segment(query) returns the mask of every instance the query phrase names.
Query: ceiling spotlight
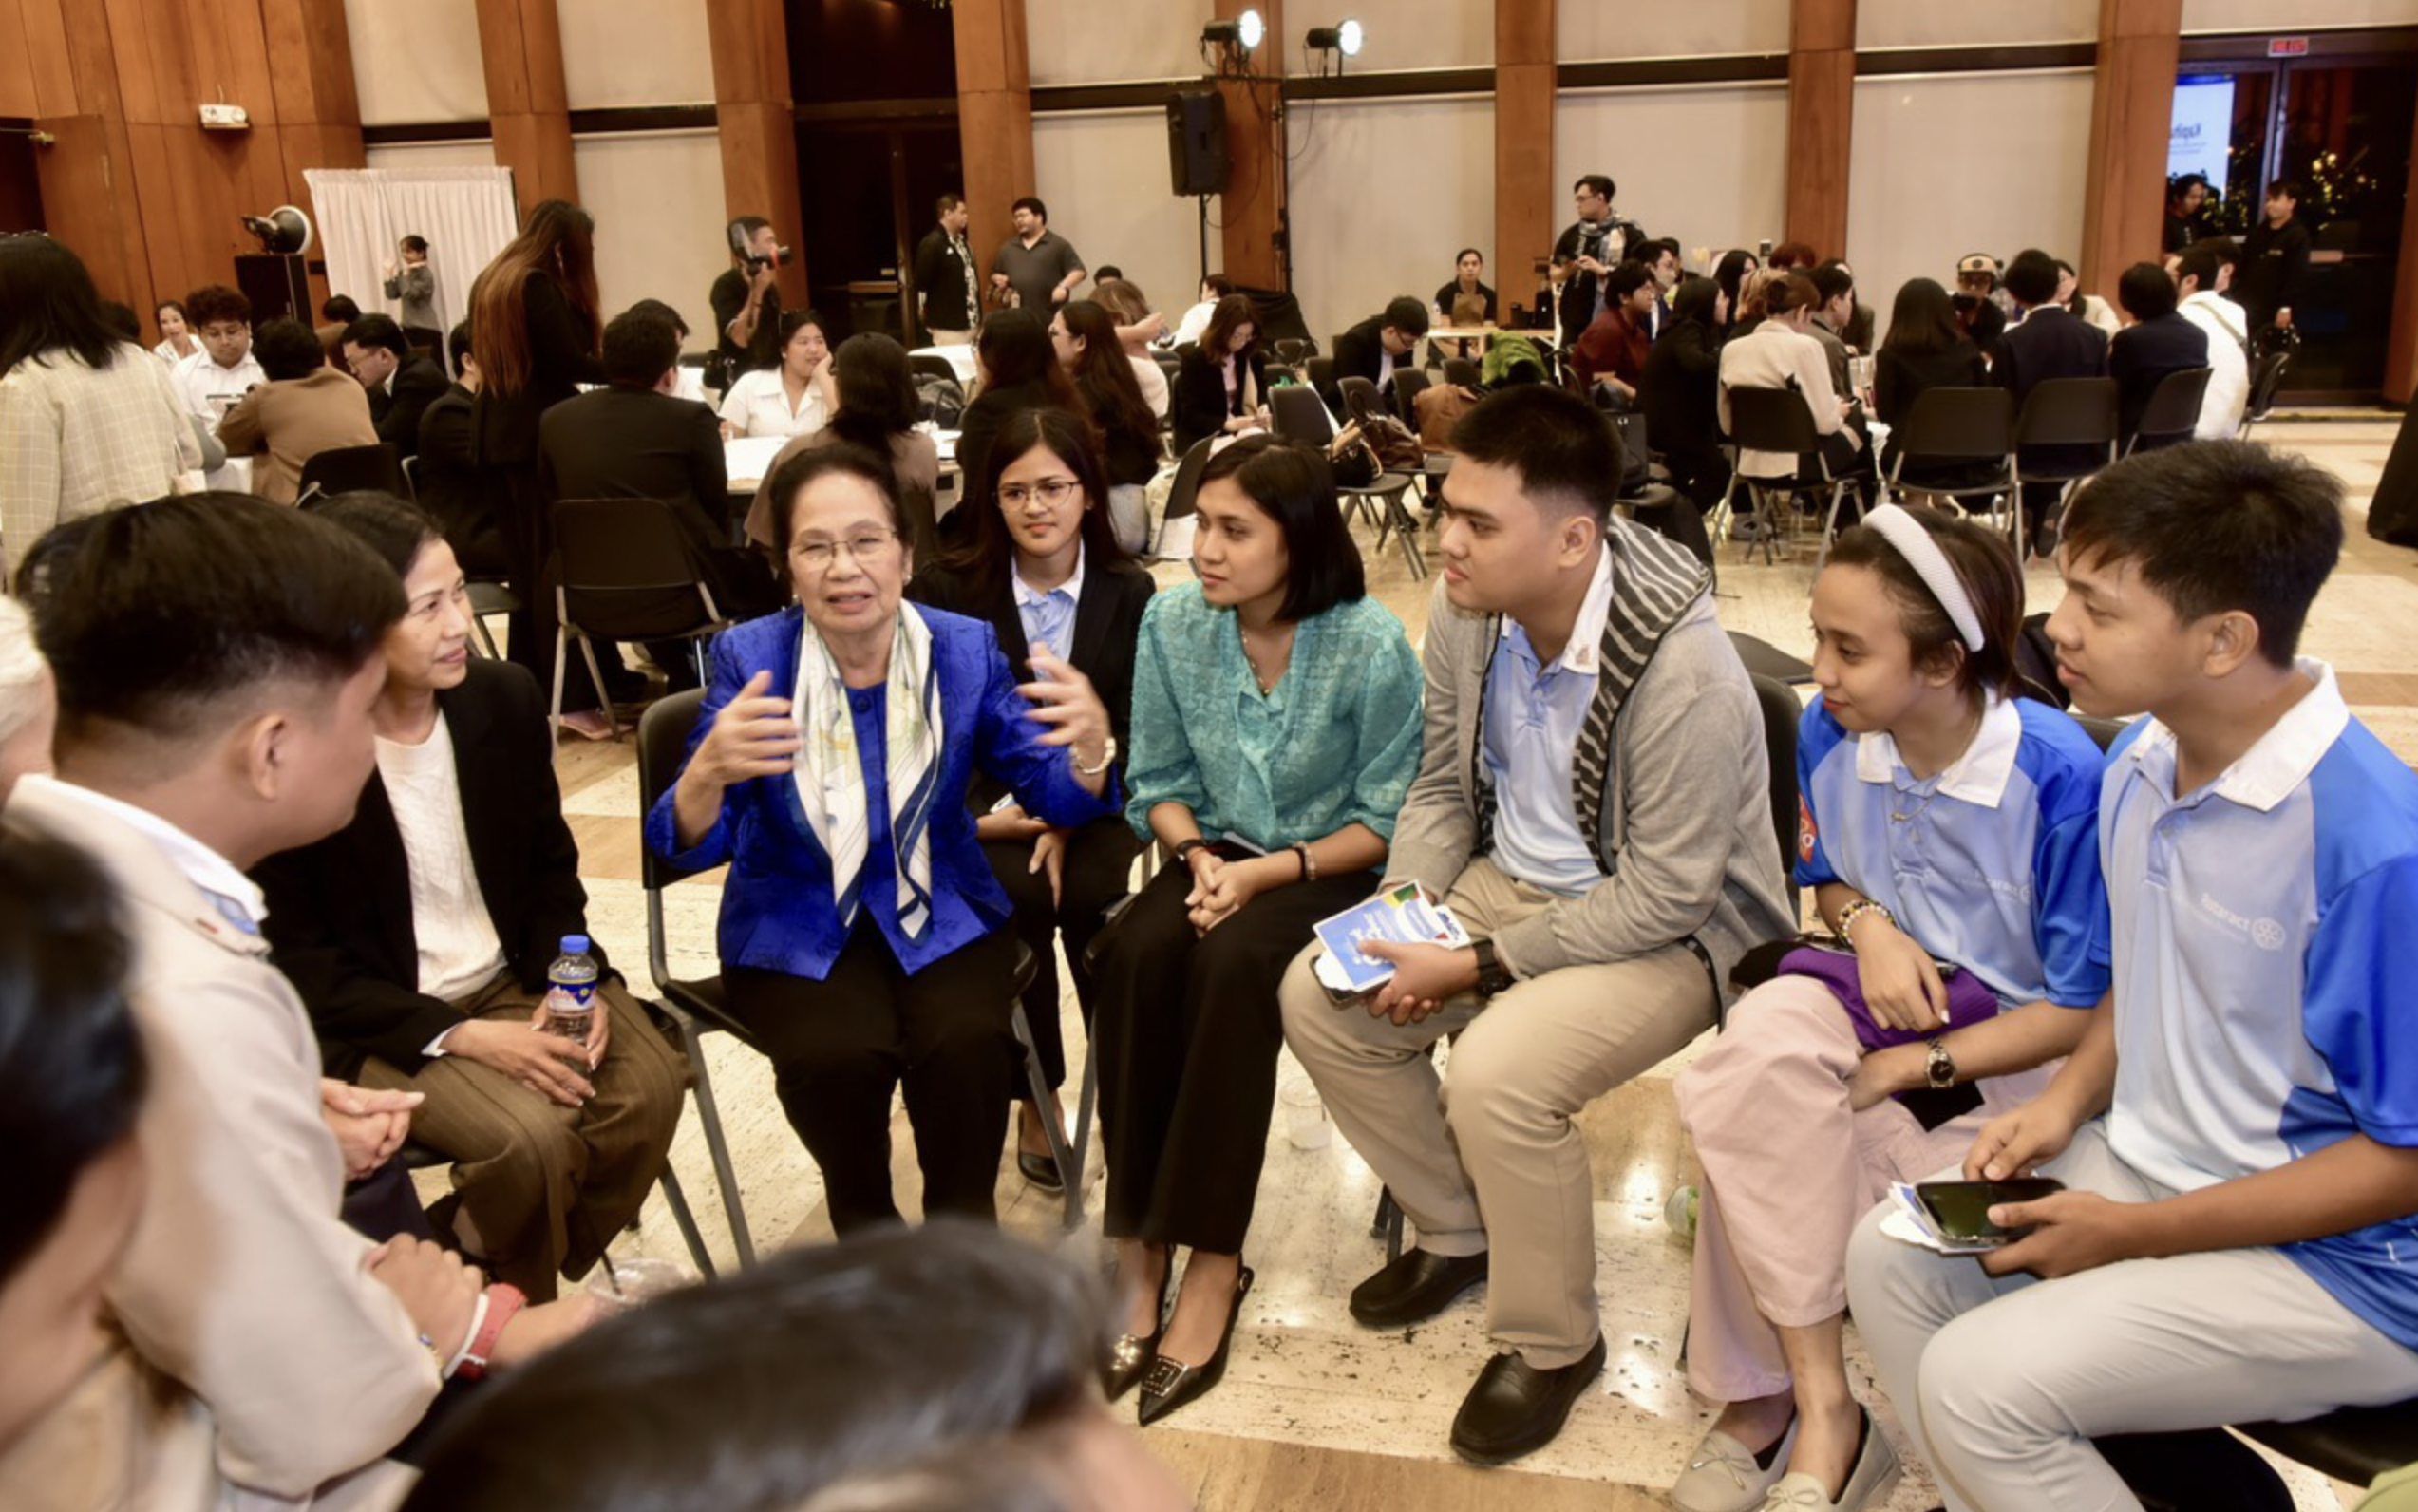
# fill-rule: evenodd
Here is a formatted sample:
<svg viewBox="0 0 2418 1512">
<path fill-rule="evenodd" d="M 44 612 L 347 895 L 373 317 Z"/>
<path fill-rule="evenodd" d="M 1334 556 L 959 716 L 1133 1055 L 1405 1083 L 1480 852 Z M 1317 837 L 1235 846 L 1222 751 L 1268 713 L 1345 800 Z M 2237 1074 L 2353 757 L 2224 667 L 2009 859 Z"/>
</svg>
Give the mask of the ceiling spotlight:
<svg viewBox="0 0 2418 1512">
<path fill-rule="evenodd" d="M 1258 11 L 1247 9 L 1238 18 L 1213 20 L 1205 25 L 1202 34 L 1203 43 L 1237 47 L 1246 52 L 1256 50 L 1264 37 L 1264 22 Z"/>
<path fill-rule="evenodd" d="M 1347 19 L 1338 26 L 1311 28 L 1307 34 L 1306 45 L 1311 50 L 1334 50 L 1346 57 L 1356 57 L 1362 49 L 1364 35 L 1361 24 L 1353 19 Z"/>
</svg>

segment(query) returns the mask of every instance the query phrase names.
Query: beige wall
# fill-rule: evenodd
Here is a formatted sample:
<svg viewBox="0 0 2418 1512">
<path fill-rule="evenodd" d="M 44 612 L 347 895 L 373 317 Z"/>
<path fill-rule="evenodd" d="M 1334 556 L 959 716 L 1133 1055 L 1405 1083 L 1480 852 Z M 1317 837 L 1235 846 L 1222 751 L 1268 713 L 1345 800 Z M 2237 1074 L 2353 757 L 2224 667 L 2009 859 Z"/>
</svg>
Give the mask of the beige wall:
<svg viewBox="0 0 2418 1512">
<path fill-rule="evenodd" d="M 487 106 L 475 0 L 346 0 L 345 11 L 364 126 L 485 119 Z"/>
<path fill-rule="evenodd" d="M 1714 259 L 1725 249 L 1780 236 L 1785 205 L 1787 97 L 1785 84 L 1564 91 L 1556 105 L 1556 225 L 1564 227 L 1576 218 L 1568 188 L 1580 175 L 1601 171 L 1616 180 L 1616 208 L 1653 236 L 1676 238 L 1691 268 L 1701 272 L 1694 249 L 1709 247 Z M 1687 142 L 1686 152 L 1653 151 L 1652 143 Z M 1550 249 L 1525 249 L 1522 265 L 1537 253 Z"/>
<path fill-rule="evenodd" d="M 2418 24 L 2418 0 L 2183 0 L 2182 29 L 2186 32 L 2293 32 L 2324 28 Z"/>
<path fill-rule="evenodd" d="M 1078 85 L 1197 77 L 1204 72 L 1199 50 L 1201 29 L 1215 13 L 1211 0 L 1025 0 L 1030 81 L 1035 86 Z"/>
<path fill-rule="evenodd" d="M 1364 103 L 1330 102 L 1295 107 L 1292 118 L 1291 218 L 1295 292 L 1313 337 L 1327 349 L 1332 336 L 1399 294 L 1426 300 L 1452 276 L 1452 255 L 1464 244 L 1489 244 L 1494 219 L 1492 103 L 1480 96 Z M 1488 280 L 1505 299 L 1525 297 L 1503 291 L 1490 256 Z"/>
<path fill-rule="evenodd" d="M 1172 195 L 1164 114 L 1158 109 L 1050 113 L 1036 116 L 1033 128 L 1036 192 L 1049 206 L 1051 228 L 1068 237 L 1090 269 L 1114 263 L 1138 284 L 1171 320 L 1191 303 L 1200 262 L 1197 201 Z M 1218 237 L 1212 233 L 1212 257 L 1218 256 Z"/>
<path fill-rule="evenodd" d="M 722 241 L 723 190 L 718 142 L 714 132 L 703 130 L 575 138 L 574 154 L 583 204 L 595 218 L 599 295 L 608 317 L 645 296 L 663 299 L 678 310 L 691 329 L 690 350 L 701 350 L 710 342 L 711 321 L 707 296 L 710 284 L 730 262 Z"/>
<path fill-rule="evenodd" d="M 1857 10 L 1857 46 L 1866 49 L 1949 46 L 1961 47 L 2096 40 L 2099 18 L 2099 0 L 2013 0 L 1986 4 L 1971 0 L 1859 0 Z"/>
<path fill-rule="evenodd" d="M 1566 62 L 1787 52 L 1789 46 L 1791 0 L 1706 0 L 1671 4 L 1620 4 L 1611 0 L 1568 0 L 1558 10 L 1558 57 Z"/>
<path fill-rule="evenodd" d="M 557 0 L 561 35 L 567 101 L 572 109 L 710 103 L 715 98 L 705 6 L 709 0 Z"/>
<path fill-rule="evenodd" d="M 1493 6 L 1485 0 L 1291 0 L 1285 10 L 1287 69 L 1293 72 L 1309 72 L 1302 38 L 1312 27 L 1333 25 L 1350 16 L 1360 21 L 1367 36 L 1361 55 L 1344 62 L 1345 72 L 1388 72 L 1401 70 L 1490 66 L 1494 60 Z M 1611 4 L 1618 0 L 1570 0 L 1570 4 Z"/>
</svg>

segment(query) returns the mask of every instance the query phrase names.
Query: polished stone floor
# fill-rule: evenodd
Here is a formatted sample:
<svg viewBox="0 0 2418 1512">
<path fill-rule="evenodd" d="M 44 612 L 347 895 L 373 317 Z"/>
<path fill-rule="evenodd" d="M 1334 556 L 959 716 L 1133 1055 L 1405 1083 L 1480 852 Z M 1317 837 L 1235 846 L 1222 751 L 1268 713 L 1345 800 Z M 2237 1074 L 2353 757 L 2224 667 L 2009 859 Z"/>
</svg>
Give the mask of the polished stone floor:
<svg viewBox="0 0 2418 1512">
<path fill-rule="evenodd" d="M 1596 1171 L 1599 1280 L 1612 1364 L 1556 1444 L 1511 1467 L 1481 1471 L 1455 1463 L 1445 1444 L 1450 1416 L 1487 1351 L 1479 1293 L 1424 1327 L 1377 1334 L 1350 1322 L 1343 1297 L 1384 1257 L 1369 1230 L 1379 1183 L 1342 1140 L 1297 1148 L 1281 1110 L 1270 1143 L 1249 1259 L 1257 1274 L 1224 1385 L 1148 1436 L 1212 1512 L 1266 1507 L 1615 1509 L 1655 1506 L 1710 1412 L 1690 1396 L 1675 1367 L 1687 1313 L 1688 1252 L 1661 1220 L 1667 1194 L 1694 1179 L 1692 1159 L 1674 1114 L 1671 1082 L 1686 1052 L 1592 1106 L 1582 1119 Z M 2351 545 L 2314 612 L 2305 650 L 2335 664 L 2353 708 L 2405 760 L 2418 761 L 2418 683 L 2408 649 L 2418 636 L 2418 556 L 2368 540 L 2358 523 L 2393 436 L 2393 419 L 2374 413 L 2271 424 L 2259 439 L 2306 453 L 2342 477 L 2349 495 Z M 828 1238 L 818 1176 L 782 1118 L 762 1061 L 722 1038 L 708 1052 L 752 1235 L 760 1249 Z M 628 740 L 616 746 L 565 743 L 560 765 L 591 893 L 593 931 L 623 963 L 645 960 L 645 898 L 639 883 L 635 777 Z M 1724 547 L 1719 609 L 1724 623 L 1800 654 L 1809 648 L 1805 607 L 1813 562 L 1809 545 L 1775 565 L 1747 564 Z M 675 973 L 709 973 L 718 889 L 710 877 L 677 885 L 664 900 Z M 1096 1219 L 1069 1237 L 1058 1229 L 1056 1202 L 1025 1186 L 1003 1160 L 1000 1197 L 1010 1228 L 1086 1255 L 1098 1244 Z M 681 1127 L 674 1162 L 718 1256 L 730 1253 L 694 1107 Z M 1371 590 L 1419 635 L 1428 593 L 1391 551 L 1370 555 Z M 624 1247 L 677 1256 L 680 1242 L 658 1197 Z M 897 1181 L 910 1212 L 918 1185 L 904 1115 L 897 1119 Z M 2348 1505 L 2323 1479 L 2289 1471 L 2302 1508 Z M 1913 1463 L 1890 1507 L 1918 1511 L 1938 1499 Z M 2035 565 L 2028 581 L 2034 610 L 2051 606 L 2059 591 L 2052 574 Z M 1065 1014 L 1069 1059 L 1079 1066 L 1083 1035 L 1069 998 Z M 1853 1376 L 1897 1431 L 1859 1353 Z M 1086 1178 L 1095 1213 L 1101 1174 L 1096 1151 Z"/>
</svg>

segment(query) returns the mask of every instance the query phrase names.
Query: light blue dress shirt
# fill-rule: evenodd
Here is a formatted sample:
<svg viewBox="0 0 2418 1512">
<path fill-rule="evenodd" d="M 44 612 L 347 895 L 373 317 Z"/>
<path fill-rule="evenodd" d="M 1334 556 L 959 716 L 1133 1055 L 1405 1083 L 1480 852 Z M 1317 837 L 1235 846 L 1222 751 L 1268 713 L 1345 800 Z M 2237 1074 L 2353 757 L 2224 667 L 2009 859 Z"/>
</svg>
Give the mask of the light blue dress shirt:
<svg viewBox="0 0 2418 1512">
<path fill-rule="evenodd" d="M 1567 645 L 1550 666 L 1541 666 L 1524 629 L 1506 615 L 1488 671 L 1483 753 L 1496 794 L 1492 860 L 1508 876 L 1563 896 L 1580 896 L 1605 876 L 1577 822 L 1571 775 L 1577 741 L 1597 690 L 1602 637 L 1612 592 L 1613 557 L 1604 551 Z"/>
</svg>

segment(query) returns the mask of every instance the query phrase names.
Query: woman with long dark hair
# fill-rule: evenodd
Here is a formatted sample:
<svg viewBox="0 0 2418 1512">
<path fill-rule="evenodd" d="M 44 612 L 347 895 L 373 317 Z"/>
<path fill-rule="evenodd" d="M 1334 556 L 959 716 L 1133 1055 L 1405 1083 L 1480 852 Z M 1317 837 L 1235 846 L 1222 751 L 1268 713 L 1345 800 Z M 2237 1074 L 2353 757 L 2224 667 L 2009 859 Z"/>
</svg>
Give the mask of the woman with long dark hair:
<svg viewBox="0 0 2418 1512">
<path fill-rule="evenodd" d="M 201 445 L 174 393 L 163 366 L 109 328 L 87 270 L 72 251 L 44 234 L 0 236 L 0 550 L 8 576 L 47 529 L 64 520 L 165 496 L 179 474 L 202 465 Z"/>
<path fill-rule="evenodd" d="M 1667 520 L 1649 519 L 1644 508 L 1637 510 L 1640 520 L 1676 539 L 1710 563 L 1711 548 L 1702 520 L 1726 492 L 1730 477 L 1718 415 L 1720 331 L 1728 312 L 1725 297 L 1713 279 L 1693 275 L 1682 281 L 1671 295 L 1672 321 L 1653 346 L 1638 386 L 1639 406 L 1653 444 L 1685 502 L 1667 511 Z"/>
<path fill-rule="evenodd" d="M 1720 329 L 1724 339 L 1740 329 L 1752 330 L 1751 325 L 1741 326 L 1741 308 L 1747 280 L 1759 271 L 1760 263 L 1755 254 L 1744 249 L 1731 249 L 1724 254 L 1716 265 L 1713 277 L 1722 294 L 1728 314 Z"/>
<path fill-rule="evenodd" d="M 1985 359 L 1958 319 L 1949 292 L 1935 279 L 1919 276 L 1902 285 L 1895 299 L 1888 331 L 1877 354 L 1875 366 L 1875 406 L 1878 419 L 1894 427 L 1901 427 L 1917 397 L 1928 388 L 1943 387 L 1974 387 L 1987 383 Z M 1935 482 L 1954 482 L 1958 476 L 1972 476 L 1972 463 L 1952 463 L 1948 471 L 1923 474 Z M 1899 440 L 1894 430 L 1880 458 L 1880 477 L 1889 477 Z"/>
<path fill-rule="evenodd" d="M 746 518 L 746 538 L 769 552 L 774 547 L 769 482 L 782 463 L 798 453 L 820 445 L 845 443 L 891 458 L 898 493 L 911 520 L 912 540 L 919 560 L 929 560 L 935 546 L 935 513 L 940 465 L 934 438 L 915 428 L 920 408 L 906 350 L 895 339 L 880 333 L 861 333 L 844 340 L 830 357 L 829 371 L 837 400 L 828 425 L 790 440 L 773 458 Z"/>
<path fill-rule="evenodd" d="M 1147 515 L 1142 491 L 1157 472 L 1163 455 L 1157 418 L 1144 399 L 1130 364 L 1118 342 L 1116 322 L 1108 311 L 1095 301 L 1085 300 L 1067 303 L 1052 316 L 1049 331 L 1055 350 L 1072 379 L 1084 409 L 1101 438 L 1109 493 L 1105 501 L 1118 542 L 1128 552 L 1140 550 L 1147 535 Z"/>
<path fill-rule="evenodd" d="M 1204 437 L 1265 428 L 1263 410 L 1268 390 L 1259 348 L 1262 333 L 1256 306 L 1246 295 L 1235 294 L 1220 300 L 1199 345 L 1181 355 L 1172 388 L 1174 443 L 1181 453 Z"/>
<path fill-rule="evenodd" d="M 524 607 L 512 617 L 509 655 L 550 687 L 556 625 L 550 589 L 539 580 L 552 548 L 548 501 L 538 488 L 539 419 L 550 406 L 575 396 L 579 385 L 605 381 L 599 358 L 601 329 L 591 216 L 576 204 L 550 198 L 533 209 L 519 233 L 480 274 L 471 293 L 472 349 L 482 382 L 473 401 L 474 456 L 511 565 L 511 581 Z M 562 697 L 567 725 L 601 737 L 606 723 L 595 710 L 599 694 L 576 665 L 566 670 Z"/>
<path fill-rule="evenodd" d="M 954 457 L 967 484 L 967 493 L 944 527 L 947 534 L 957 538 L 971 520 L 965 507 L 988 502 L 977 494 L 992 438 L 1017 411 L 1033 407 L 1056 407 L 1081 415 L 1083 405 L 1051 343 L 1045 316 L 1022 309 L 1002 311 L 985 320 L 975 341 L 978 390 L 962 416 Z"/>
<path fill-rule="evenodd" d="M 1033 647 L 1045 646 L 1088 677 L 1104 704 L 1121 748 L 1128 743 L 1135 647 L 1153 579 L 1121 549 L 1107 517 L 1105 476 L 1088 425 L 1063 409 L 1034 408 L 1011 417 L 992 446 L 981 491 L 993 504 L 974 519 L 967 543 L 918 572 L 908 591 L 915 601 L 990 622 L 1012 671 L 1022 675 Z M 1069 829 L 1049 826 L 1023 812 L 996 781 L 979 776 L 969 794 L 977 836 L 1015 912 L 1012 925 L 1039 966 L 1023 998 L 1049 1087 L 1061 1087 L 1067 1070 L 1061 1032 L 1056 943 L 1062 940 L 1086 1024 L 1092 1018 L 1095 992 L 1084 957 L 1107 905 L 1126 891 L 1129 868 L 1143 842 L 1118 814 Z M 1054 1188 L 1059 1181 L 1036 1107 L 1027 1102 L 1019 1126 L 1019 1169 L 1034 1184 Z"/>
</svg>

